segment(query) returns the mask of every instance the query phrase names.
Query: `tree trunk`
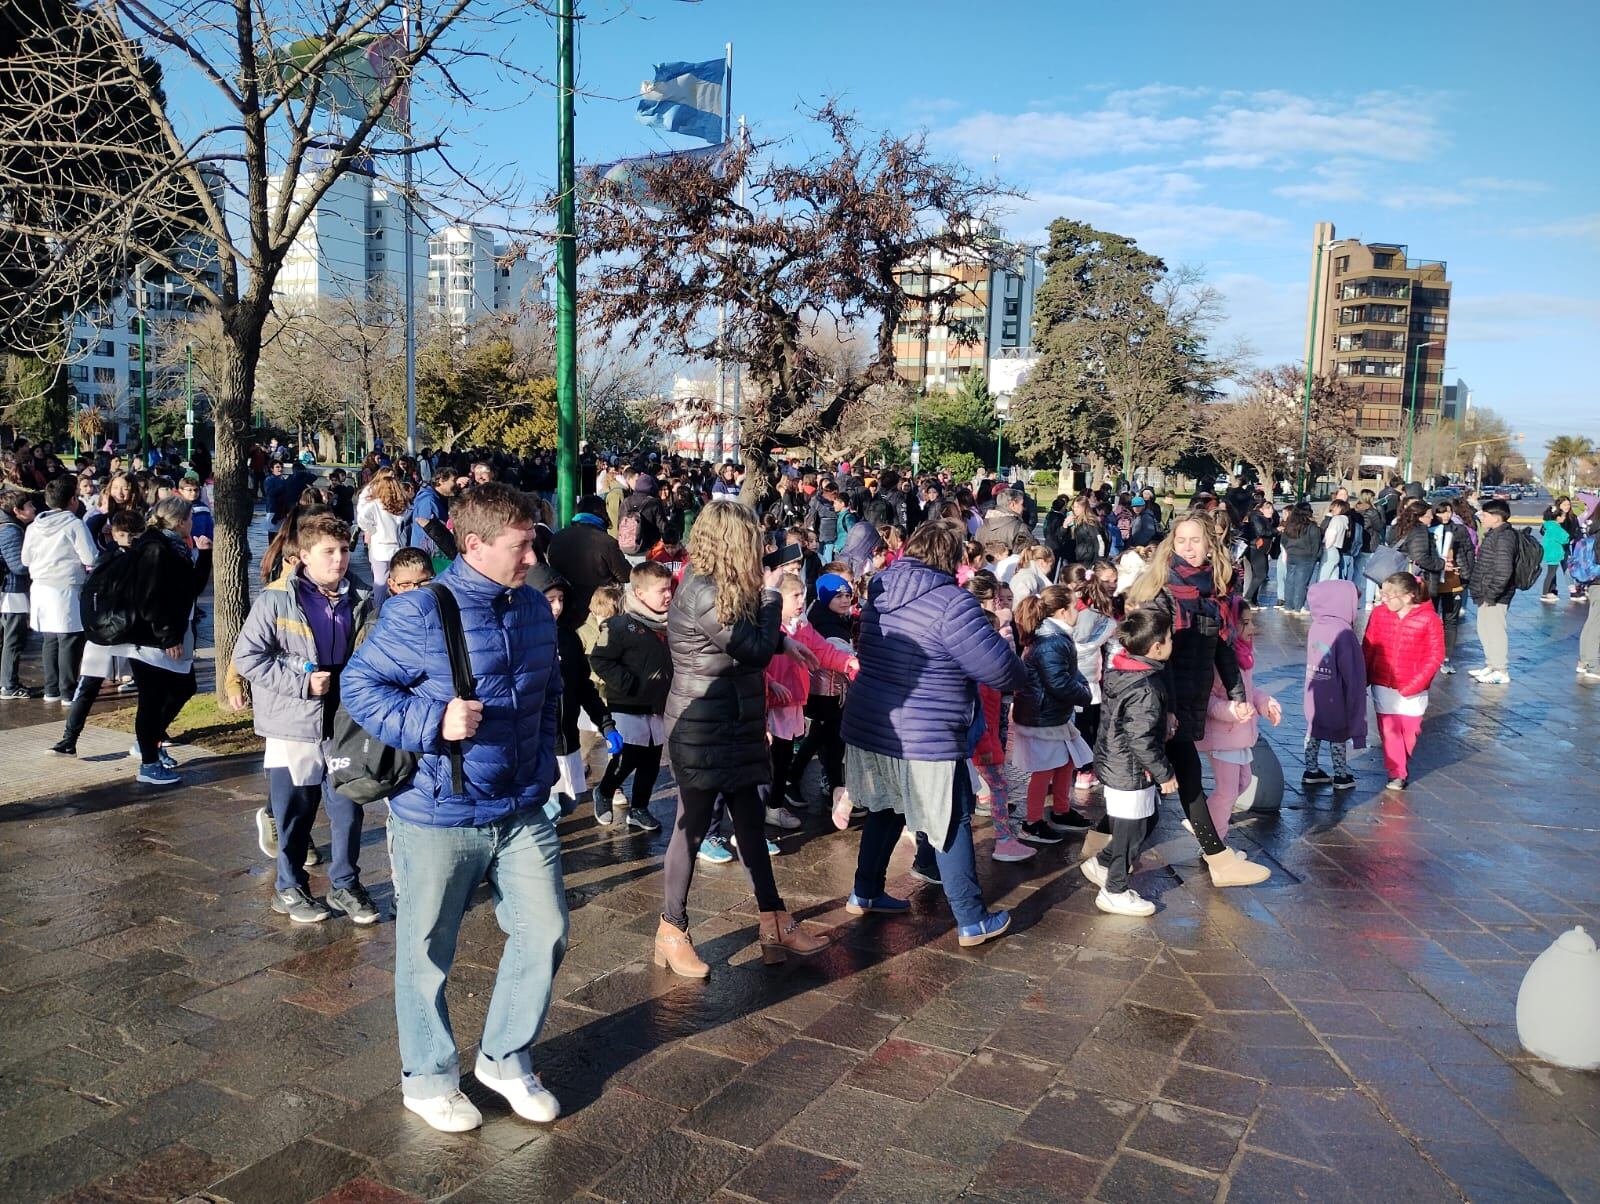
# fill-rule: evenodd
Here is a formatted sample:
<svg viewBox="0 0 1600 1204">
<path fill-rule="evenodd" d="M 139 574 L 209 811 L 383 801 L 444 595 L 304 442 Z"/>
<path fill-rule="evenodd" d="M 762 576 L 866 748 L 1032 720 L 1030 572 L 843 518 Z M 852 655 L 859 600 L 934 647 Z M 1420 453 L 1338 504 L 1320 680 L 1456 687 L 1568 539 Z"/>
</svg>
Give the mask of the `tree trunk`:
<svg viewBox="0 0 1600 1204">
<path fill-rule="evenodd" d="M 745 473 L 739 496 L 739 501 L 759 514 L 762 503 L 771 491 L 772 474 L 770 458 L 765 449 L 765 438 L 753 443 L 746 442 L 741 450 Z"/>
<path fill-rule="evenodd" d="M 226 319 L 225 372 L 222 394 L 215 401 L 214 507 L 215 537 L 213 562 L 214 582 L 213 620 L 216 661 L 215 688 L 219 698 L 225 698 L 226 672 L 236 639 L 248 612 L 250 559 L 248 532 L 255 502 L 249 491 L 245 451 L 250 431 L 251 408 L 261 345 L 261 321 L 240 305 Z"/>
</svg>

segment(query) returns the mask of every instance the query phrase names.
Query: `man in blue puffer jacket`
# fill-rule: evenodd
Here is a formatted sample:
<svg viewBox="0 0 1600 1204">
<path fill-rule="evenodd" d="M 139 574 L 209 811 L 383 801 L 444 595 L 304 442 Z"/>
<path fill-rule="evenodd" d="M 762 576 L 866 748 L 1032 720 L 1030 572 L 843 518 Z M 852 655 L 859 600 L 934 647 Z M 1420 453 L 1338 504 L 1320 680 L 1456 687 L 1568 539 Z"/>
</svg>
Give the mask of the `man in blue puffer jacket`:
<svg viewBox="0 0 1600 1204">
<path fill-rule="evenodd" d="M 421 754 L 413 784 L 392 798 L 389 830 L 397 904 L 395 990 L 405 1106 L 441 1131 L 465 1131 L 481 1124 L 481 1114 L 459 1089 L 459 1062 L 445 1007 L 445 988 L 462 919 L 476 886 L 486 879 L 495 887 L 497 919 L 508 937 L 473 1071 L 481 1084 L 506 1097 L 519 1116 L 544 1123 L 556 1119 L 560 1106 L 533 1071 L 530 1053 L 549 1011 L 552 980 L 566 947 L 567 921 L 558 835 L 544 808 L 557 775 L 555 750 L 561 685 L 554 618 L 547 599 L 524 582 L 533 563 L 534 505 L 529 497 L 508 485 L 490 482 L 457 500 L 451 514 L 461 555 L 439 578 L 459 603 L 477 698 L 457 698 L 436 599 L 427 589 L 389 598 L 374 631 L 350 660 L 340 680 L 344 703 L 353 720 L 386 745 Z M 464 789 L 454 792 L 449 750 L 460 745 Z"/>
</svg>

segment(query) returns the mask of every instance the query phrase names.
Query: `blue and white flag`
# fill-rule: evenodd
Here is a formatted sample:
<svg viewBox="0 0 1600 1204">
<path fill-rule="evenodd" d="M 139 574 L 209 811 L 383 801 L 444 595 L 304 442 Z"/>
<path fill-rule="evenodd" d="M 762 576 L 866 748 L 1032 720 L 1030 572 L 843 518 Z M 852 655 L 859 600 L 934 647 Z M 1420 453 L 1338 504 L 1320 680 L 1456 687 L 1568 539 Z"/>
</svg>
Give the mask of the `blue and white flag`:
<svg viewBox="0 0 1600 1204">
<path fill-rule="evenodd" d="M 638 121 L 713 143 L 724 141 L 724 107 L 726 62 L 723 58 L 699 63 L 675 62 L 655 65 L 655 79 L 642 82 L 637 114 Z"/>
<path fill-rule="evenodd" d="M 579 170 L 579 183 L 584 199 L 590 199 L 610 189 L 626 192 L 639 202 L 649 204 L 652 198 L 647 178 L 650 172 L 675 161 L 688 160 L 704 160 L 714 164 L 729 149 L 721 143 L 707 147 L 625 158 L 614 161 L 586 166 Z"/>
</svg>

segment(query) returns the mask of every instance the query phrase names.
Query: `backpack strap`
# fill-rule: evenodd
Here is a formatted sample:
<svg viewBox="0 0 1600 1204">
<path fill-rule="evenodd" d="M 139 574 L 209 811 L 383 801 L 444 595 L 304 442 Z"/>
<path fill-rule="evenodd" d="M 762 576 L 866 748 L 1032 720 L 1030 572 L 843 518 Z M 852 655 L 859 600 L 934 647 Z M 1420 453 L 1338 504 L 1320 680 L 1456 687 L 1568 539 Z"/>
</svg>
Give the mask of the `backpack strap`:
<svg viewBox="0 0 1600 1204">
<path fill-rule="evenodd" d="M 458 602 L 447 586 L 437 581 L 426 586 L 436 599 L 450 665 L 455 696 L 465 700 L 476 700 L 476 684 L 473 676 Z M 462 794 L 465 790 L 462 749 L 459 742 L 451 742 L 449 756 L 451 765 L 453 794 Z"/>
</svg>

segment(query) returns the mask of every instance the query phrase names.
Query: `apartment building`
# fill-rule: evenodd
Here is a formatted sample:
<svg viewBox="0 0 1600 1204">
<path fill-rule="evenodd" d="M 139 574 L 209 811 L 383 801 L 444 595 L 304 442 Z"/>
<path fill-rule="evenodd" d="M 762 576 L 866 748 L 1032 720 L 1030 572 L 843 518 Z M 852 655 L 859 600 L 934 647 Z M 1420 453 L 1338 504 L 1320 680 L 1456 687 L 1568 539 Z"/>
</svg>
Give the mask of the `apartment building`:
<svg viewBox="0 0 1600 1204">
<path fill-rule="evenodd" d="M 894 336 L 896 371 L 909 385 L 925 392 L 957 392 L 965 375 L 989 373 L 989 361 L 1014 356 L 1032 343 L 1034 296 L 1043 279 L 1043 266 L 1032 247 L 1004 245 L 1005 267 L 995 267 L 990 262 L 940 256 L 921 264 L 909 265 L 901 279 L 912 301 Z M 954 305 L 948 306 L 942 322 L 933 320 L 917 300 L 954 282 L 959 287 Z M 974 234 L 974 242 L 999 240 L 999 231 L 989 227 Z"/>
<path fill-rule="evenodd" d="M 1455 415 L 1456 400 L 1444 382 L 1451 288 L 1444 261 L 1413 257 L 1405 244 L 1338 239 L 1332 222 L 1316 224 L 1308 295 L 1307 340 L 1314 374 L 1329 374 L 1358 385 L 1362 393 L 1357 422 L 1362 477 L 1379 477 L 1393 469 L 1408 475 L 1408 435 L 1428 427 Z"/>
</svg>

